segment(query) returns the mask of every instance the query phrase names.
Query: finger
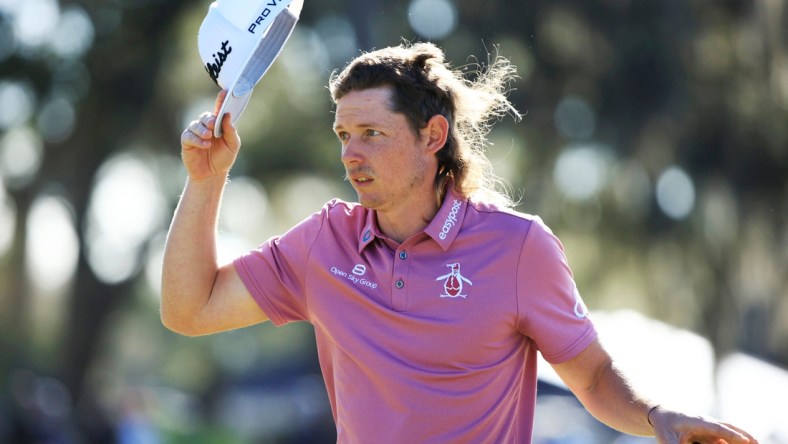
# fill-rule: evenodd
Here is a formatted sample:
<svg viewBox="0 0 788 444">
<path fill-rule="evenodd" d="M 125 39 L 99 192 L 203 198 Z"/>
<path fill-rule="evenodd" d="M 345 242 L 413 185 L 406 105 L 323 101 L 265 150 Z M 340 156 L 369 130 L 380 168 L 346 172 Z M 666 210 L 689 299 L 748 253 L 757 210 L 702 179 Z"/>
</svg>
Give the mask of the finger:
<svg viewBox="0 0 788 444">
<path fill-rule="evenodd" d="M 214 114 L 207 112 L 203 112 L 198 119 L 199 123 L 209 129 L 213 129 L 213 125 L 216 119 Z"/>
<path fill-rule="evenodd" d="M 214 112 L 212 114 L 217 115 L 223 103 L 225 98 L 227 95 L 227 90 L 224 90 L 224 89 L 219 92 L 215 101 Z"/>
<path fill-rule="evenodd" d="M 724 439 L 728 444 L 747 444 L 752 442 L 750 437 L 736 428 L 731 426 L 728 424 L 720 424 L 720 430 L 719 437 Z"/>
<path fill-rule="evenodd" d="M 725 423 L 723 423 L 723 425 L 745 437 L 745 438 L 750 441 L 739 441 L 742 442 L 752 444 L 758 444 L 758 441 L 751 435 L 742 429 L 731 424 Z"/>
<path fill-rule="evenodd" d="M 199 149 L 208 149 L 211 145 L 211 141 L 199 137 L 191 131 L 184 131 L 181 137 L 181 143 L 183 150 L 187 150 L 196 148 Z"/>
<path fill-rule="evenodd" d="M 212 132 L 216 124 L 216 116 L 212 114 L 207 114 L 202 123 L 209 131 L 210 129 L 209 133 Z"/>
<path fill-rule="evenodd" d="M 224 133 L 227 134 L 235 132 L 235 128 L 232 122 L 232 118 L 230 113 L 226 113 L 226 114 L 222 116 L 222 119 L 221 126 Z"/>
<path fill-rule="evenodd" d="M 221 124 L 222 131 L 223 133 L 222 137 L 227 145 L 233 150 L 237 150 L 240 145 L 240 139 L 237 133 L 237 129 L 233 123 L 231 114 L 227 113 L 223 117 Z"/>
<path fill-rule="evenodd" d="M 210 123 L 202 120 L 202 117 L 201 120 L 194 121 L 190 123 L 186 130 L 196 136 L 202 139 L 210 139 L 211 135 L 211 131 L 206 123 Z"/>
<path fill-rule="evenodd" d="M 747 444 L 753 442 L 747 435 L 739 432 L 735 427 L 731 427 L 730 425 L 721 423 L 717 423 L 713 424 L 709 424 L 709 429 L 702 432 L 692 434 L 686 442 L 691 443 L 706 443 L 710 442 L 715 444 L 722 441 L 731 444 Z"/>
<path fill-rule="evenodd" d="M 191 121 L 181 135 L 181 144 L 183 149 L 186 150 L 193 148 L 198 148 L 202 149 L 211 147 L 212 141 L 212 130 L 215 123 L 215 118 L 210 112 L 204 112 L 195 120 Z"/>
</svg>

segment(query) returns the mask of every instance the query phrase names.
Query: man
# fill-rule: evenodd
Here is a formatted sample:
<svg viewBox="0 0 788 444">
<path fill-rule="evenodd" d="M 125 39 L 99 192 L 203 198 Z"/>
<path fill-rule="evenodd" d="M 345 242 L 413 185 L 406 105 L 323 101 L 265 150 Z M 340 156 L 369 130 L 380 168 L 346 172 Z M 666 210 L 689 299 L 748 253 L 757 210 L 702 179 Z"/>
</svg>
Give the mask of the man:
<svg viewBox="0 0 788 444">
<path fill-rule="evenodd" d="M 660 443 L 744 443 L 757 441 L 731 425 L 670 410 L 638 396 L 601 345 L 572 279 L 560 242 L 538 218 L 513 211 L 505 194 L 496 191 L 496 181 L 481 150 L 491 120 L 514 111 L 505 94 L 515 68 L 499 57 L 472 82 L 446 65 L 441 49 L 425 43 L 387 48 L 359 56 L 329 82 L 336 109 L 334 130 L 342 145 L 341 159 L 360 204 L 333 201 L 282 236 L 274 238 L 229 265 L 217 265 L 214 230 L 222 191 L 241 142 L 228 117 L 220 123 L 206 112 L 182 133 L 182 155 L 189 177 L 167 238 L 162 281 L 162 320 L 167 327 L 185 335 L 201 335 L 247 326 L 270 319 L 275 325 L 304 320 L 314 325 L 320 362 L 341 443 L 394 442 L 530 442 L 536 389 L 536 351 L 541 353 L 590 412 L 609 426 L 630 434 L 657 436 Z M 224 136 L 215 139 L 211 130 L 221 123 Z"/>
</svg>

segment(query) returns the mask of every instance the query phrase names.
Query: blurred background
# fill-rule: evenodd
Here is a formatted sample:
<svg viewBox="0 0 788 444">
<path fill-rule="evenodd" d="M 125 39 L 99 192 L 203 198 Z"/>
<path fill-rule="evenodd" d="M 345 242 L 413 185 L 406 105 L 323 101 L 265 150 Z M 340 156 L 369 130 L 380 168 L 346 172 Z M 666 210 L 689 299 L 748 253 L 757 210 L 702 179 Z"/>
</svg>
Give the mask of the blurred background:
<svg viewBox="0 0 788 444">
<path fill-rule="evenodd" d="M 563 241 L 579 287 L 608 345 L 646 388 L 693 410 L 715 415 L 750 429 L 765 443 L 788 443 L 788 376 L 788 9 L 783 1 L 473 0 L 307 0 L 299 25 L 275 65 L 259 86 L 239 125 L 244 146 L 224 198 L 220 228 L 221 256 L 227 261 L 292 226 L 334 196 L 354 200 L 352 189 L 344 182 L 326 84 L 329 74 L 362 51 L 400 43 L 401 39 L 433 41 L 444 47 L 455 68 L 487 62 L 489 53 L 500 53 L 519 67 L 511 98 L 525 119 L 501 121 L 490 135 L 489 155 L 498 173 L 510 182 L 521 211 L 540 215 Z M 185 338 L 167 331 L 158 320 L 158 292 L 164 235 L 186 177 L 179 158 L 179 135 L 188 122 L 212 106 L 217 89 L 202 67 L 196 48 L 196 33 L 210 3 L 204 0 L 0 0 L 0 443 L 334 443 L 335 432 L 316 358 L 311 327 L 302 323 L 276 328 L 268 324 L 203 338 Z M 535 443 L 650 442 L 617 435 L 586 416 L 546 368 L 541 381 Z"/>
</svg>

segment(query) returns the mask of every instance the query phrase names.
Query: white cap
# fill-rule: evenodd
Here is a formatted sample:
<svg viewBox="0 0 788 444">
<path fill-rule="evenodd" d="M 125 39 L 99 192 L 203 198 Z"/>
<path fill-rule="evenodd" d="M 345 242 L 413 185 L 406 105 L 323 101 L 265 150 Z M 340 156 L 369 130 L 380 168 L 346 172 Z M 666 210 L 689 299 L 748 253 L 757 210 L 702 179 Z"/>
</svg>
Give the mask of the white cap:
<svg viewBox="0 0 788 444">
<path fill-rule="evenodd" d="M 217 115 L 217 122 L 214 132 L 215 137 L 221 137 L 221 124 L 224 114 L 230 113 L 234 124 L 249 102 L 254 87 L 265 74 L 280 52 L 298 21 L 304 0 L 216 0 L 210 5 L 208 13 L 203 21 L 198 34 L 198 49 L 206 70 L 213 80 L 228 93 Z"/>
</svg>

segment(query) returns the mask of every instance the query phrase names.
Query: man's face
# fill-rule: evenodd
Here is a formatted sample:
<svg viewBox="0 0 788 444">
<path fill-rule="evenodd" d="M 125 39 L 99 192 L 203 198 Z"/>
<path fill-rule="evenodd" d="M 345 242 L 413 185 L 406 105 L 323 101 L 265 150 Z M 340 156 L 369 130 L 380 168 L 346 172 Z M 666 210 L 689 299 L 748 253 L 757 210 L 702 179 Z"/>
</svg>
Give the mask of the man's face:
<svg viewBox="0 0 788 444">
<path fill-rule="evenodd" d="M 415 133 L 404 115 L 390 111 L 391 91 L 387 86 L 362 90 L 352 91 L 337 101 L 334 129 L 342 145 L 341 160 L 346 170 L 347 178 L 358 194 L 359 202 L 366 207 L 393 214 L 409 210 L 421 212 L 418 206 L 423 204 L 425 197 L 434 200 L 433 185 L 437 164 L 436 157 L 425 148 L 422 135 Z"/>
</svg>

